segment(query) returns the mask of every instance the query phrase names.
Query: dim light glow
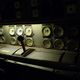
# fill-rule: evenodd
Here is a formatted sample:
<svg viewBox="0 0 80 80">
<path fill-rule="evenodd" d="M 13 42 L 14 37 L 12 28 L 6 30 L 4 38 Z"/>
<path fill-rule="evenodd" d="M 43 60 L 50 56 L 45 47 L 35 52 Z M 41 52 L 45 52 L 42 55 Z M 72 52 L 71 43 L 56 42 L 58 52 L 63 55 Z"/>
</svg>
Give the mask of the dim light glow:
<svg viewBox="0 0 80 80">
<path fill-rule="evenodd" d="M 2 50 L 0 51 L 6 53 L 11 52 L 7 50 Z"/>
</svg>

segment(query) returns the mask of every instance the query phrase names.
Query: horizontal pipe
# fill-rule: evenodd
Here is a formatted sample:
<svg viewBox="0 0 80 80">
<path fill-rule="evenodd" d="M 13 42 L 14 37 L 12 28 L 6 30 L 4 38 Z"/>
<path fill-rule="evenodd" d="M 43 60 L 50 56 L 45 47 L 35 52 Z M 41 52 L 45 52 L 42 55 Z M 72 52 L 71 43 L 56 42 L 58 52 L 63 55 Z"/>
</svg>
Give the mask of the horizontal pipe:
<svg viewBox="0 0 80 80">
<path fill-rule="evenodd" d="M 5 60 L 6 59 L 15 61 L 20 62 L 31 64 L 41 66 L 47 67 L 55 69 L 59 69 L 73 71 L 80 71 L 80 65 L 68 64 L 56 62 L 51 61 L 39 60 L 32 59 L 19 56 L 11 55 L 1 54 L 0 52 L 0 57 L 4 59 Z"/>
</svg>

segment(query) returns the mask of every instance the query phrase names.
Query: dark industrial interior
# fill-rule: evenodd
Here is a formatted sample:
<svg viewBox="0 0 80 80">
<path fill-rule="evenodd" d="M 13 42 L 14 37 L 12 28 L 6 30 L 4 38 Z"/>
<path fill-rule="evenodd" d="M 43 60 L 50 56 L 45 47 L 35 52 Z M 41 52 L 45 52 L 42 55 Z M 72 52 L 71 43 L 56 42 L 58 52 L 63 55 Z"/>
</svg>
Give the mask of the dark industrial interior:
<svg viewBox="0 0 80 80">
<path fill-rule="evenodd" d="M 0 80 L 80 80 L 80 1 L 78 0 L 1 0 L 0 3 Z"/>
</svg>

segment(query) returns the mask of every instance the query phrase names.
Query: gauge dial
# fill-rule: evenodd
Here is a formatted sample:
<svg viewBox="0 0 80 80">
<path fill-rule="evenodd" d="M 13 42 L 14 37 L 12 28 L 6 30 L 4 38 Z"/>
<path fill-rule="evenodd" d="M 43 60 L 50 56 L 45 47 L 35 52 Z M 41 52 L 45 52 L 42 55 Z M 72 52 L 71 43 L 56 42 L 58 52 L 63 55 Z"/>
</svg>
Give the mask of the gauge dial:
<svg viewBox="0 0 80 80">
<path fill-rule="evenodd" d="M 64 45 L 64 42 L 60 39 L 56 39 L 53 44 L 54 48 L 57 49 L 63 49 Z"/>
<path fill-rule="evenodd" d="M 3 35 L 3 29 L 0 29 L 0 35 Z"/>
<path fill-rule="evenodd" d="M 13 37 L 11 39 L 11 44 L 16 44 L 16 39 L 17 38 Z"/>
<path fill-rule="evenodd" d="M 16 33 L 18 34 L 16 35 L 20 35 L 19 36 L 23 34 L 23 28 L 19 27 L 21 28 L 18 28 Z"/>
<path fill-rule="evenodd" d="M 11 35 L 15 35 L 15 29 L 13 28 L 12 27 L 9 31 L 10 36 Z"/>
<path fill-rule="evenodd" d="M 55 27 L 53 31 L 53 32 L 55 36 L 55 37 L 59 37 L 63 36 L 64 32 L 62 27 Z"/>
<path fill-rule="evenodd" d="M 47 36 L 46 37 L 50 36 L 51 32 L 51 31 L 49 27 L 44 27 L 42 31 L 43 32 L 43 36 Z"/>
<path fill-rule="evenodd" d="M 27 40 L 26 38 L 26 45 L 29 46 L 33 46 L 33 39 L 32 38 L 28 38 Z"/>
<path fill-rule="evenodd" d="M 43 44 L 44 48 L 51 48 L 52 44 L 51 46 L 51 41 L 48 39 L 44 39 Z"/>
<path fill-rule="evenodd" d="M 28 27 L 28 29 L 27 27 L 25 33 L 26 35 L 27 36 L 31 36 L 32 34 L 32 28 Z"/>
</svg>

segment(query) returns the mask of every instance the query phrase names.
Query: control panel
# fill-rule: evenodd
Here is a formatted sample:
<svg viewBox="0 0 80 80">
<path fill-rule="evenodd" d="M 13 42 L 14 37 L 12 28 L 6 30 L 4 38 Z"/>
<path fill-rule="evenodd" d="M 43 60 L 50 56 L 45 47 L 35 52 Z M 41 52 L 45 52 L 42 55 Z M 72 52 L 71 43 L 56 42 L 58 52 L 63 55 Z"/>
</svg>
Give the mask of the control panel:
<svg viewBox="0 0 80 80">
<path fill-rule="evenodd" d="M 80 47 L 80 41 L 79 43 L 80 37 L 79 38 L 80 33 L 80 29 L 78 25 L 62 25 L 51 23 L 53 24 L 20 24 L 12 25 L 14 24 L 10 25 L 1 25 L 0 28 L 0 52 L 3 54 L 13 55 L 17 56 L 26 57 L 32 59 L 43 60 L 59 62 L 66 63 L 70 63 L 72 64 L 76 62 L 78 58 L 76 57 L 79 55 Z"/>
<path fill-rule="evenodd" d="M 80 70 L 80 41 L 80 30 L 79 25 L 65 25 L 53 24 L 55 23 L 49 24 L 50 23 L 46 24 L 27 24 L 5 25 L 1 25 L 0 28 L 0 60 L 2 60 L 8 63 L 22 66 L 29 67 L 41 70 L 46 71 L 52 72 L 52 78 L 53 76 L 53 71 L 55 74 L 59 74 L 65 76 L 71 76 L 68 78 L 75 76 L 73 75 L 77 75 Z M 15 67 L 12 71 L 12 69 L 10 73 L 13 72 L 15 73 Z M 48 75 L 49 79 L 51 78 Z M 20 70 L 22 69 L 21 67 Z M 34 75 L 34 70 L 33 73 Z M 10 68 L 10 65 L 9 66 Z M 8 70 L 8 67 L 7 68 Z"/>
<path fill-rule="evenodd" d="M 7 44 L 14 45 L 18 46 L 22 44 L 17 40 L 18 36 L 20 36 L 24 37 L 24 41 L 23 41 L 25 45 L 25 46 L 30 47 L 46 48 L 47 49 L 63 50 L 75 51 L 79 50 L 79 43 L 80 45 L 79 41 L 80 37 L 79 38 L 80 31 L 79 33 L 80 29 L 79 26 L 74 27 L 76 26 L 72 25 L 74 26 L 66 26 L 65 28 L 65 24 L 63 27 L 63 25 L 49 24 L 21 24 L 17 25 L 2 25 L 0 28 L 0 43 L 3 44 Z"/>
</svg>

